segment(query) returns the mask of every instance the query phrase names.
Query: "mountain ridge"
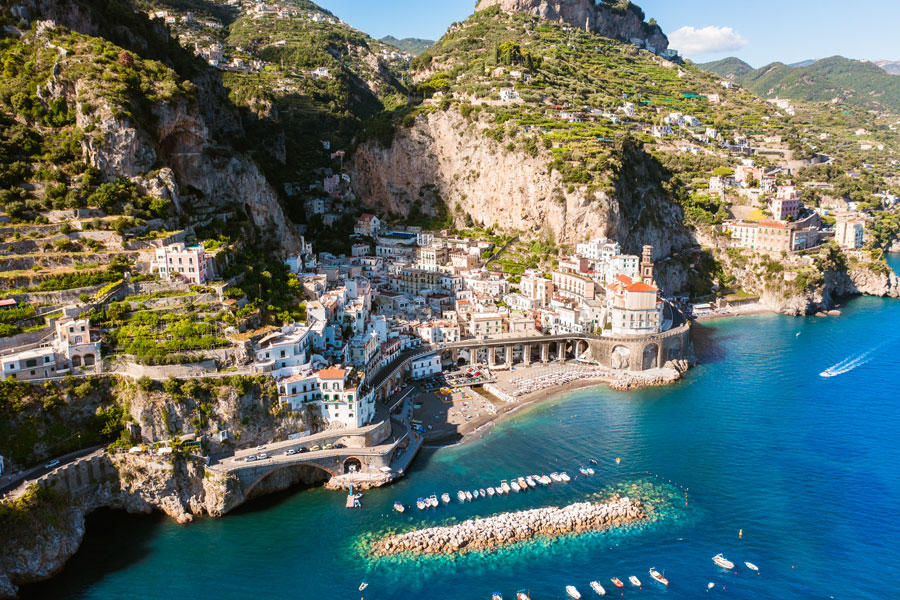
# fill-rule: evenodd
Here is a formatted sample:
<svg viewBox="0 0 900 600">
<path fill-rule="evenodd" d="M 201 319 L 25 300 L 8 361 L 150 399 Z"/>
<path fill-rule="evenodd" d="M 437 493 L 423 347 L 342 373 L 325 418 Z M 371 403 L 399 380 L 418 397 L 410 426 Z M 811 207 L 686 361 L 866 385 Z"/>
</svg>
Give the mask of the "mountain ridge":
<svg viewBox="0 0 900 600">
<path fill-rule="evenodd" d="M 419 56 L 435 43 L 435 41 L 421 38 L 407 38 L 399 39 L 391 35 L 389 35 L 380 39 L 381 42 L 395 47 L 402 51 L 415 56 Z"/>
</svg>

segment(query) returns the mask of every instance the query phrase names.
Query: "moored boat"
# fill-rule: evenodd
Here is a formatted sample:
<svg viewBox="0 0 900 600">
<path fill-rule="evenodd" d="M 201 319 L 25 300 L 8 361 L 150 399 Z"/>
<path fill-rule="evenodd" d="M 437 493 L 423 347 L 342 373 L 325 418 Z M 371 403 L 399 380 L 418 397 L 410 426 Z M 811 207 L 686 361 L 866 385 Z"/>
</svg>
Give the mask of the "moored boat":
<svg viewBox="0 0 900 600">
<path fill-rule="evenodd" d="M 566 586 L 566 591 L 569 596 L 575 600 L 580 600 L 581 596 L 577 589 L 573 586 L 569 585 L 570 586 Z"/>
<path fill-rule="evenodd" d="M 492 600 L 502 600 L 502 594 L 499 592 L 494 592 L 492 595 Z"/>
<path fill-rule="evenodd" d="M 401 513 L 405 512 L 405 508 L 403 504 L 398 501 L 394 503 L 394 510 L 400 513 Z"/>
<path fill-rule="evenodd" d="M 602 585 L 598 582 L 597 581 L 593 581 L 589 583 L 592 588 L 598 595 L 602 596 L 606 594 L 606 592 Z"/>
<path fill-rule="evenodd" d="M 619 579 L 616 577 L 614 577 L 610 580 L 616 587 L 620 588 L 624 587 L 624 583 Z"/>
<path fill-rule="evenodd" d="M 428 498 L 427 502 L 429 506 L 433 508 L 437 508 L 439 506 L 439 502 L 436 495 L 432 495 L 432 496 Z"/>
<path fill-rule="evenodd" d="M 363 591 L 368 587 L 368 583 L 366 582 L 362 582 L 358 589 L 360 590 L 358 591 Z"/>
<path fill-rule="evenodd" d="M 660 573 L 654 568 L 650 568 L 649 573 L 652 578 L 658 582 L 664 585 L 668 586 L 669 584 L 668 580 Z"/>
<path fill-rule="evenodd" d="M 754 564 L 749 562 L 744 562 L 745 566 L 749 569 L 755 572 L 759 572 L 759 568 Z"/>
<path fill-rule="evenodd" d="M 465 496 L 468 501 L 472 501 L 473 500 L 473 496 L 471 492 L 470 491 L 466 491 L 465 494 Z"/>
<path fill-rule="evenodd" d="M 487 491 L 488 496 L 494 496 L 495 494 L 496 493 L 494 488 L 492 487 L 488 487 L 486 491 Z"/>
<path fill-rule="evenodd" d="M 523 591 L 518 591 L 517 594 L 517 600 L 531 600 L 529 595 L 527 592 Z"/>
<path fill-rule="evenodd" d="M 525 478 L 524 477 L 520 477 L 516 480 L 519 485 L 520 489 L 524 490 L 523 491 L 528 489 L 528 486 Z"/>
<path fill-rule="evenodd" d="M 510 486 L 506 480 L 502 480 L 501 483 L 500 489 L 502 490 L 504 494 L 508 494 L 511 490 Z"/>
<path fill-rule="evenodd" d="M 571 481 L 571 477 L 565 472 L 560 472 L 559 475 L 560 479 L 564 482 L 568 482 Z"/>
<path fill-rule="evenodd" d="M 559 474 L 555 472 L 554 472 L 549 475 L 549 476 L 553 482 L 561 482 L 562 480 Z"/>
<path fill-rule="evenodd" d="M 639 579 L 635 576 L 631 576 L 630 575 L 629 580 L 632 585 L 636 587 L 640 587 L 641 583 Z"/>
<path fill-rule="evenodd" d="M 418 497 L 416 504 L 419 510 L 424 510 L 426 507 L 426 503 L 424 499 L 420 497 L 419 499 Z"/>
<path fill-rule="evenodd" d="M 479 495 L 483 498 L 487 496 L 485 489 L 479 489 Z"/>
<path fill-rule="evenodd" d="M 532 477 L 526 477 L 525 481 L 527 485 L 531 488 L 534 488 L 538 485 Z"/>
<path fill-rule="evenodd" d="M 579 468 L 579 472 L 583 475 L 587 476 L 588 474 L 588 472 L 586 468 L 582 466 L 582 467 Z"/>
<path fill-rule="evenodd" d="M 734 563 L 728 560 L 720 553 L 712 558 L 713 562 L 718 566 L 722 568 L 730 570 L 734 568 Z"/>
<path fill-rule="evenodd" d="M 519 492 L 520 491 L 520 487 L 516 481 L 513 481 L 509 483 L 511 490 L 515 492 Z"/>
<path fill-rule="evenodd" d="M 458 490 L 457 496 L 460 502 L 464 502 L 466 501 L 466 497 L 465 492 L 460 490 L 459 492 Z"/>
<path fill-rule="evenodd" d="M 595 470 L 592 468 L 589 467 L 585 470 L 587 470 L 587 474 L 590 476 L 592 476 L 595 474 Z"/>
<path fill-rule="evenodd" d="M 592 458 L 591 460 L 590 458 L 590 463 L 594 464 L 595 465 L 599 465 L 599 462 L 597 460 Z"/>
<path fill-rule="evenodd" d="M 447 493 L 443 493 L 441 497 L 442 501 L 446 504 L 450 503 L 451 499 L 449 494 Z"/>
<path fill-rule="evenodd" d="M 552 479 L 548 476 L 547 475 L 543 475 L 540 480 L 542 484 L 546 486 L 551 484 L 552 483 Z"/>
</svg>

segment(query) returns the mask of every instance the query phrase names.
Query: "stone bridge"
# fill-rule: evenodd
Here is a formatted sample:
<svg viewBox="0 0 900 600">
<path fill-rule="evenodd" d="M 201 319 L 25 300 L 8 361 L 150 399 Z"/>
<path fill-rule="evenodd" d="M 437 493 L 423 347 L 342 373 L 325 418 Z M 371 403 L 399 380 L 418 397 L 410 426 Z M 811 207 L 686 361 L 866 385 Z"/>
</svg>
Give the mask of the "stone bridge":
<svg viewBox="0 0 900 600">
<path fill-rule="evenodd" d="M 404 425 L 389 419 L 385 419 L 371 426 L 353 431 L 332 431 L 304 438 L 268 445 L 264 451 L 270 455 L 268 459 L 246 463 L 243 458 L 263 451 L 244 451 L 230 458 L 211 466 L 213 470 L 229 473 L 237 477 L 244 499 L 248 496 L 257 485 L 267 477 L 286 468 L 306 466 L 319 470 L 333 477 L 353 472 L 381 472 L 382 468 L 390 466 L 398 450 L 407 446 L 409 442 L 409 433 Z M 314 445 L 330 445 L 341 444 L 347 447 L 299 453 L 289 456 L 284 452 Z"/>
</svg>

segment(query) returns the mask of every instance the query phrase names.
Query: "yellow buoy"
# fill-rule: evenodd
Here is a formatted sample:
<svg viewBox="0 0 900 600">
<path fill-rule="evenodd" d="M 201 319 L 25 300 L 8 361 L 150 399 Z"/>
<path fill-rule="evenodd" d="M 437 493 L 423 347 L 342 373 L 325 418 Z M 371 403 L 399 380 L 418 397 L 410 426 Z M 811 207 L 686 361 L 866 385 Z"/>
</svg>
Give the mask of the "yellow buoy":
<svg viewBox="0 0 900 600">
<path fill-rule="evenodd" d="M 742 539 L 742 529 L 740 529 L 739 534 L 739 539 Z"/>
</svg>

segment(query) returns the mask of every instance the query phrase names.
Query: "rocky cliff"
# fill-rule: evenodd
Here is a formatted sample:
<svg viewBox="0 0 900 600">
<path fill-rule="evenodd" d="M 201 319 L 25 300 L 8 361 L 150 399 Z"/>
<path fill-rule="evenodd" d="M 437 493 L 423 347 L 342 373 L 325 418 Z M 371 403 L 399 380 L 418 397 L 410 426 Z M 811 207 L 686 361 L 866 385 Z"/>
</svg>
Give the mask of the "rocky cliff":
<svg viewBox="0 0 900 600">
<path fill-rule="evenodd" d="M 246 214 L 257 230 L 270 233 L 286 255 L 299 249 L 299 237 L 285 214 L 274 190 L 252 159 L 234 148 L 233 141 L 242 137 L 240 118 L 215 72 L 196 62 L 177 46 L 166 53 L 160 51 L 171 43 L 166 32 L 129 9 L 126 21 L 111 25 L 102 21 L 125 8 L 119 3 L 110 1 L 93 7 L 52 0 L 27 0 L 15 9 L 25 23 L 37 23 L 34 32 L 22 35 L 23 43 L 56 49 L 59 54 L 49 79 L 38 87 L 37 95 L 45 104 L 61 99 L 75 111 L 77 128 L 91 133 L 80 138 L 85 161 L 109 179 L 124 177 L 137 183 L 142 193 L 171 200 L 180 213 L 189 199 L 193 217 L 204 217 L 231 211 Z M 157 82 L 151 90 L 130 81 L 110 94 L 108 80 L 97 81 L 84 64 L 94 58 L 71 50 L 72 45 L 54 42 L 58 26 L 88 36 L 104 36 L 124 45 L 134 56 L 120 55 L 120 62 L 163 59 L 172 68 L 178 60 L 177 89 L 168 82 Z M 111 14 L 101 14 L 106 8 Z"/>
<path fill-rule="evenodd" d="M 621 149 L 623 160 L 612 193 L 564 183 L 559 172 L 548 170 L 550 156 L 542 150 L 535 155 L 506 147 L 483 134 L 486 124 L 468 122 L 455 109 L 419 116 L 412 127 L 400 129 L 388 149 L 373 141 L 360 146 L 354 156 L 352 170 L 355 190 L 368 206 L 381 212 L 405 216 L 416 210 L 435 216 L 444 204 L 460 227 L 467 213 L 475 222 L 503 230 L 520 232 L 525 238 L 551 238 L 560 243 L 579 243 L 590 237 L 604 236 L 618 240 L 630 252 L 638 253 L 643 244 L 653 244 L 657 256 L 663 256 L 692 243 L 689 232 L 683 227 L 681 207 L 667 199 L 660 185 L 661 173 L 651 157 L 635 144 L 627 143 Z"/>
<path fill-rule="evenodd" d="M 597 3 L 593 0 L 480 0 L 475 10 L 483 10 L 496 6 L 507 13 L 526 12 L 550 20 L 561 21 L 586 30 L 595 32 L 607 37 L 628 41 L 634 38 L 642 39 L 659 51 L 666 50 L 668 46 L 668 39 L 658 26 L 645 23 L 643 11 L 629 2 L 603 2 Z"/>
</svg>

